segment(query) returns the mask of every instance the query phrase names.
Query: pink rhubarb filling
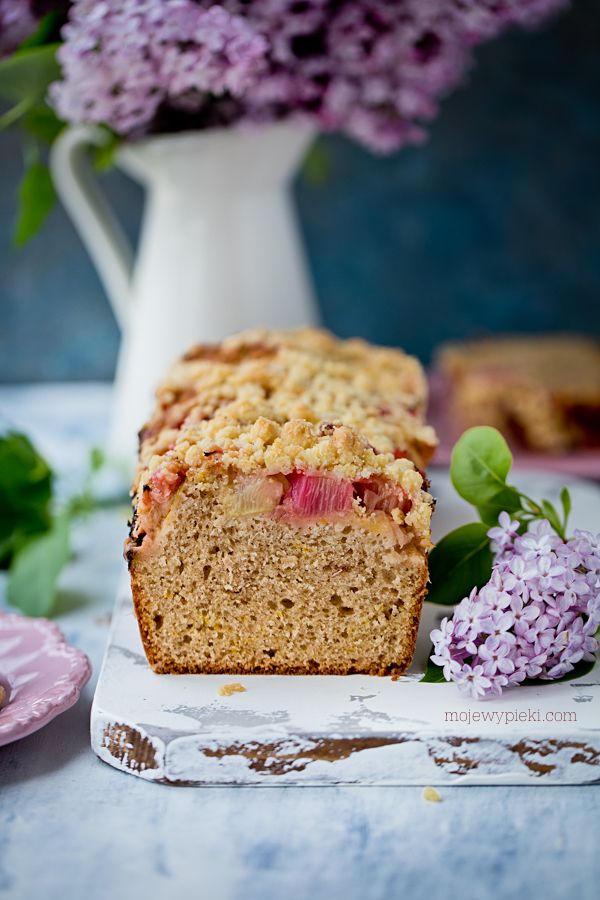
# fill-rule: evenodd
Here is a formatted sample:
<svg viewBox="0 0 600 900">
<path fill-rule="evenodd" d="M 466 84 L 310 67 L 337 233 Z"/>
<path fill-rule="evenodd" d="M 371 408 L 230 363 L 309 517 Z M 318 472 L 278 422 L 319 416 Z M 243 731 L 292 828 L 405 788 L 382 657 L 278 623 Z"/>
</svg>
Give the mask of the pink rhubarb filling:
<svg viewBox="0 0 600 900">
<path fill-rule="evenodd" d="M 286 475 L 256 475 L 239 477 L 234 482 L 234 490 L 224 505 L 232 516 L 271 513 L 282 519 L 308 519 L 350 513 L 356 500 L 370 514 L 385 514 L 389 517 L 395 508 L 407 514 L 413 503 L 400 487 L 376 476 L 354 481 L 333 476 L 295 471 Z M 174 472 L 166 469 L 159 469 L 150 478 L 144 488 L 146 510 L 162 507 L 168 502 L 185 479 L 185 471 Z"/>
<path fill-rule="evenodd" d="M 280 514 L 306 518 L 345 513 L 351 511 L 355 498 L 369 512 L 382 511 L 388 514 L 399 507 L 406 514 L 410 509 L 412 504 L 401 488 L 376 477 L 357 481 L 301 472 L 295 472 L 286 476 L 289 486 L 279 506 Z"/>
</svg>

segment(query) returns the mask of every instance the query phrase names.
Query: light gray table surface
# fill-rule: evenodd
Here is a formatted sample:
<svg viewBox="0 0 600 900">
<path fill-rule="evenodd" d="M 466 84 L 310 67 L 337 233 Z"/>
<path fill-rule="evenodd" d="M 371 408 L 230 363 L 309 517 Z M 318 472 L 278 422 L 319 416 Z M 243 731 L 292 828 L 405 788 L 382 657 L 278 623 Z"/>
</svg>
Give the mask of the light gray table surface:
<svg viewBox="0 0 600 900">
<path fill-rule="evenodd" d="M 95 679 L 101 662 L 117 581 L 122 568 L 121 549 L 127 512 L 123 507 L 99 511 L 76 529 L 74 558 L 61 578 L 58 623 L 70 641 L 88 653 L 95 673 L 77 705 L 34 735 L 0 749 L 0 897 L 57 900 L 135 897 L 148 899 L 184 896 L 203 898 L 315 898 L 358 900 L 411 896 L 411 900 L 511 898 L 596 898 L 600 881 L 599 829 L 600 791 L 597 787 L 459 787 L 441 789 L 442 803 L 426 802 L 419 787 L 177 788 L 147 783 L 106 766 L 90 751 L 88 726 Z M 103 444 L 110 399 L 108 388 L 102 385 L 0 388 L 0 416 L 31 435 L 61 475 L 62 491 L 78 485 L 87 446 Z"/>
</svg>

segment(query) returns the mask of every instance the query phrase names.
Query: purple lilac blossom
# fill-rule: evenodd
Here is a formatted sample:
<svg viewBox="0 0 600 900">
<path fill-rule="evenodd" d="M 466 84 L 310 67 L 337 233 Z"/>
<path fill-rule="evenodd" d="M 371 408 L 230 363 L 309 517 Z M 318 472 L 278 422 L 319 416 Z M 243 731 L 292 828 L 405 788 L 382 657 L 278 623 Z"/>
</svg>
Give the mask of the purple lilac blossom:
<svg viewBox="0 0 600 900">
<path fill-rule="evenodd" d="M 36 24 L 36 19 L 31 10 L 29 0 L 0 0 L 0 57 L 10 54 L 34 31 Z"/>
<path fill-rule="evenodd" d="M 600 644 L 595 636 L 600 624 L 600 536 L 579 530 L 566 543 L 552 529 L 547 519 L 534 523 L 524 535 L 517 535 L 518 523 L 502 512 L 498 525 L 488 532 L 496 555 L 491 578 L 480 590 L 474 589 L 456 608 L 452 618 L 446 617 L 431 635 L 434 647 L 433 662 L 443 667 L 445 680 L 454 681 L 463 693 L 477 699 L 500 695 L 505 688 L 518 685 L 527 678 L 556 679 L 568 674 L 580 660 L 593 661 Z"/>
<path fill-rule="evenodd" d="M 299 115 L 327 131 L 341 131 L 382 153 L 425 139 L 425 125 L 437 115 L 439 101 L 462 81 L 472 61 L 472 48 L 512 25 L 533 26 L 566 5 L 566 0 L 357 0 L 224 0 L 219 4 L 197 0 L 74 0 L 59 55 L 64 79 L 52 87 L 51 100 L 64 120 L 104 122 L 121 134 L 133 136 L 161 128 L 157 111 L 167 108 L 183 110 L 190 116 L 186 127 L 200 127 L 201 122 L 266 122 Z"/>
<path fill-rule="evenodd" d="M 69 21 L 62 33 L 64 43 L 57 54 L 65 75 L 64 80 L 51 86 L 50 97 L 60 118 L 71 121 L 103 122 L 123 134 L 148 124 L 162 103 L 201 105 L 207 96 L 236 95 L 244 91 L 264 57 L 266 46 L 264 39 L 252 30 L 244 18 L 229 13 L 220 5 L 205 7 L 191 0 L 76 0 L 72 7 Z"/>
</svg>

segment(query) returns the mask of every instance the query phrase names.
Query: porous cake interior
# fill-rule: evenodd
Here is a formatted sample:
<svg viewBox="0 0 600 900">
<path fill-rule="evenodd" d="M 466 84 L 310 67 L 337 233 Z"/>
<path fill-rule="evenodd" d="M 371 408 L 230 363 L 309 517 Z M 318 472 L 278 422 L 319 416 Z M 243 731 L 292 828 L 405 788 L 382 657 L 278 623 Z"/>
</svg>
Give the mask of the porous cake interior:
<svg viewBox="0 0 600 900">
<path fill-rule="evenodd" d="M 369 519 L 361 521 L 355 516 L 334 516 L 324 520 L 294 523 L 264 515 L 232 517 L 226 503 L 227 489 L 222 479 L 206 483 L 185 482 L 175 496 L 169 512 L 153 538 L 132 555 L 131 573 L 137 616 L 149 661 L 156 672 L 311 673 L 343 674 L 357 672 L 400 674 L 410 663 L 427 577 L 426 553 L 413 543 L 401 548 Z"/>
</svg>

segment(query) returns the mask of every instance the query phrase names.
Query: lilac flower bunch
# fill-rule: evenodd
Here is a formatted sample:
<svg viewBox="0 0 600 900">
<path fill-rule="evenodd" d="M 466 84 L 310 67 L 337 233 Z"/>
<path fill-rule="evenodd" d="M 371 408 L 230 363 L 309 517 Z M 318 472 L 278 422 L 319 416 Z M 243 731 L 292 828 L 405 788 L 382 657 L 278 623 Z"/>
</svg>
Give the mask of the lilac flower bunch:
<svg viewBox="0 0 600 900">
<path fill-rule="evenodd" d="M 304 118 L 323 130 L 344 132 L 378 152 L 390 152 L 407 143 L 419 143 L 425 136 L 424 126 L 436 115 L 440 99 L 460 83 L 471 63 L 474 45 L 493 38 L 509 25 L 532 26 L 567 4 L 563 0 L 302 0 L 138 0 L 73 0 L 58 55 L 63 77 L 51 87 L 50 98 L 61 120 L 102 122 L 124 137 L 176 128 L 198 128 L 218 124 L 270 122 L 291 116 Z M 11 5 L 21 9 L 25 28 L 31 4 L 16 0 Z M 0 9 L 10 4 L 8 0 L 0 0 Z"/>
<path fill-rule="evenodd" d="M 78 0 L 73 4 L 69 22 L 63 30 L 64 43 L 58 54 L 66 78 L 50 87 L 50 97 L 60 117 L 66 120 L 101 122 L 109 125 L 120 133 L 127 133 L 150 122 L 162 104 L 181 104 L 193 109 L 207 96 L 240 95 L 247 88 L 265 53 L 265 41 L 242 17 L 231 14 L 218 4 L 206 8 L 192 0 L 123 0 L 117 3 L 110 0 Z"/>
<path fill-rule="evenodd" d="M 443 619 L 439 628 L 431 633 L 434 649 L 432 661 L 443 668 L 444 678 L 455 682 L 463 693 L 477 699 L 500 695 L 504 689 L 520 684 L 527 679 L 553 680 L 568 675 L 581 660 L 592 661 L 600 645 L 595 635 L 600 625 L 600 537 L 585 531 L 575 531 L 574 537 L 565 541 L 553 529 L 548 520 L 542 519 L 531 524 L 525 534 L 519 534 L 520 523 L 502 511 L 497 526 L 487 531 L 495 554 L 491 578 L 480 590 L 475 589 L 458 604 L 452 617 Z"/>
<path fill-rule="evenodd" d="M 36 18 L 30 4 L 24 0 L 0 0 L 0 56 L 10 53 L 16 49 L 22 41 L 26 39 L 33 31 L 36 25 Z"/>
</svg>

